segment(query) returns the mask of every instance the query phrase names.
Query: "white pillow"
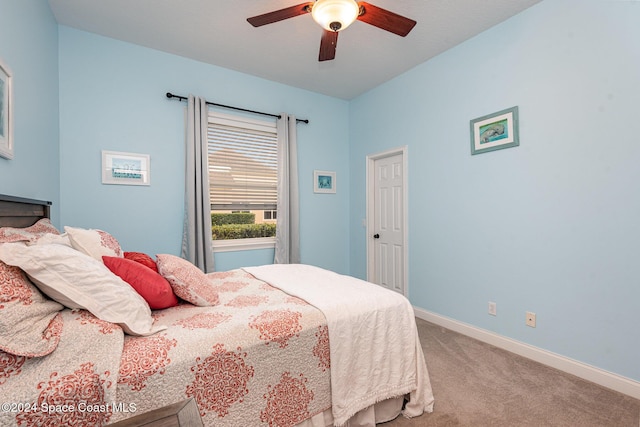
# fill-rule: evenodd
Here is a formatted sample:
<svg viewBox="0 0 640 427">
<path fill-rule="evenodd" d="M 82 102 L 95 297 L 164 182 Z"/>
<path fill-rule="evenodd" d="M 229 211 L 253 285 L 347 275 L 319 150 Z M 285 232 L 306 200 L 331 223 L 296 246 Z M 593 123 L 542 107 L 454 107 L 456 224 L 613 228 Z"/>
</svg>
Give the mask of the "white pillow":
<svg viewBox="0 0 640 427">
<path fill-rule="evenodd" d="M 67 233 L 56 235 L 57 234 L 48 233 L 34 241 L 27 241 L 26 244 L 29 245 L 57 244 L 64 245 L 70 247 L 72 247 L 70 240 Z"/>
<path fill-rule="evenodd" d="M 109 270 L 103 263 L 67 246 L 56 244 L 48 244 L 27 246 L 23 243 L 0 243 L 0 259 L 9 265 L 20 267 L 32 280 L 40 290 L 56 301 L 70 308 L 84 308 L 100 319 L 120 325 L 126 333 L 133 335 L 150 335 L 166 327 L 154 328 L 150 308 L 144 299 L 129 285 Z"/>
<path fill-rule="evenodd" d="M 69 238 L 72 247 L 77 250 L 92 257 L 98 261 L 102 262 L 102 256 L 123 257 L 123 253 L 119 243 L 113 236 L 103 230 L 93 229 L 85 229 L 65 226 L 64 229 Z"/>
</svg>

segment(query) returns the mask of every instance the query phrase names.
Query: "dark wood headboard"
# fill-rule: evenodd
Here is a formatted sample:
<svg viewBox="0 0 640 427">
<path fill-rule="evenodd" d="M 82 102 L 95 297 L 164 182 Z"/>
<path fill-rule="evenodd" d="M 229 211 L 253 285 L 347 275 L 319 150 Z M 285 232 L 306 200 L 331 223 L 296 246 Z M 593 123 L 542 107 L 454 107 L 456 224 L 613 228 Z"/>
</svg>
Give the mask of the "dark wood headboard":
<svg viewBox="0 0 640 427">
<path fill-rule="evenodd" d="M 0 227 L 6 226 L 23 228 L 32 225 L 39 220 L 43 218 L 50 218 L 50 207 L 52 203 L 49 201 L 43 201 L 24 198 L 5 195 L 0 195 Z"/>
</svg>

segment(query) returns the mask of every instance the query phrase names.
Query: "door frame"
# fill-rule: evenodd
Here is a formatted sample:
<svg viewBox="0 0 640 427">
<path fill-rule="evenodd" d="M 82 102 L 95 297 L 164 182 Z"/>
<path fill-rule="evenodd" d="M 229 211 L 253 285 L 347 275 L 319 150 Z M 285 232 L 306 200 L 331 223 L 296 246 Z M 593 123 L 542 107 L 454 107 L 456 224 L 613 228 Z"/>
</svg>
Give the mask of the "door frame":
<svg viewBox="0 0 640 427">
<path fill-rule="evenodd" d="M 397 155 L 402 155 L 402 170 L 403 200 L 402 205 L 403 213 L 403 278 L 404 276 L 403 296 L 408 296 L 409 277 L 408 258 L 408 146 L 404 146 L 394 148 L 378 153 L 367 155 L 366 168 L 366 251 L 367 273 L 367 280 L 372 281 L 375 275 L 374 242 L 373 238 L 375 219 L 374 193 L 375 183 L 375 173 L 374 169 L 375 161 L 381 159 Z"/>
</svg>

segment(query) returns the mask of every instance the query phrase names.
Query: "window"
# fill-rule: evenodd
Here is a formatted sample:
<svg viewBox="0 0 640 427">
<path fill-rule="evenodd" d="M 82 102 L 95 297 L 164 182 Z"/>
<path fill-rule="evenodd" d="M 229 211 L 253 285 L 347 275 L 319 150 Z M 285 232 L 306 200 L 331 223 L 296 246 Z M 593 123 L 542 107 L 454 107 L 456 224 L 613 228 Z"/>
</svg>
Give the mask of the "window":
<svg viewBox="0 0 640 427">
<path fill-rule="evenodd" d="M 208 128 L 208 152 L 210 195 L 212 218 L 212 231 L 214 250 L 219 251 L 223 250 L 254 249 L 260 247 L 273 247 L 275 238 L 275 214 L 277 206 L 277 134 L 275 122 L 268 122 L 242 117 L 210 112 Z"/>
</svg>

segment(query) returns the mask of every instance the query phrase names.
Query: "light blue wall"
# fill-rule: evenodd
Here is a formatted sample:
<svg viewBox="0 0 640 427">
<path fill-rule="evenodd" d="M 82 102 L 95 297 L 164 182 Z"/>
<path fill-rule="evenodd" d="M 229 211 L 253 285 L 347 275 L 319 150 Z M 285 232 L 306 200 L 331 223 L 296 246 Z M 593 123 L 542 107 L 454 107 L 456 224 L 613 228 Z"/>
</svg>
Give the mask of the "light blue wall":
<svg viewBox="0 0 640 427">
<path fill-rule="evenodd" d="M 190 93 L 202 96 L 213 102 L 273 113 L 287 112 L 310 120 L 310 124 L 298 124 L 298 139 L 301 198 L 301 261 L 345 273 L 349 271 L 348 233 L 348 103 L 343 101 L 180 57 L 61 26 L 59 30 L 60 94 L 60 120 L 61 218 L 64 225 L 101 228 L 114 235 L 126 251 L 179 254 L 182 235 L 184 178 L 184 103 L 164 98 L 167 91 L 184 96 Z M 101 185 L 101 150 L 108 150 L 151 154 L 151 186 Z M 223 270 L 273 261 L 273 250 L 216 254 L 216 269 Z M 312 190 L 313 169 L 335 170 L 344 190 L 334 195 L 314 194 Z"/>
<path fill-rule="evenodd" d="M 272 112 L 287 111 L 312 120 L 310 125 L 299 125 L 302 253 L 303 261 L 364 278 L 366 238 L 361 222 L 365 215 L 365 155 L 408 144 L 409 150 L 410 299 L 416 306 L 640 381 L 640 344 L 632 336 L 640 293 L 638 267 L 640 155 L 636 126 L 640 91 L 640 3 L 597 0 L 547 0 L 349 103 L 167 54 L 56 25 L 45 0 L 0 1 L 0 56 L 14 72 L 16 157 L 12 160 L 0 159 L 0 192 L 53 201 L 56 224 L 103 228 L 113 233 L 127 250 L 179 253 L 182 220 L 183 104 L 163 98 L 166 91 L 199 94 L 218 102 Z M 469 119 L 515 105 L 520 107 L 521 147 L 470 156 Z M 150 153 L 152 160 L 151 187 L 102 186 L 100 182 L 100 153 L 102 149 Z M 218 269 L 270 262 L 271 250 L 218 254 Z M 339 184 L 336 196 L 311 193 L 312 169 L 336 170 Z M 539 325 L 534 329 L 524 327 L 524 311 L 536 311 Z M 497 301 L 498 316 L 487 316 L 487 301 Z"/>
<path fill-rule="evenodd" d="M 57 24 L 46 1 L 36 0 L 0 0 L 0 58 L 13 74 L 14 157 L 11 161 L 0 157 L 0 193 L 36 199 L 53 201 L 52 215 L 54 223 L 58 221 L 59 197 L 59 168 L 58 145 L 59 138 L 58 97 L 58 59 L 57 55 L 58 35 Z"/>
<path fill-rule="evenodd" d="M 409 295 L 413 305 L 640 381 L 640 340 L 633 338 L 640 298 L 640 251 L 640 142 L 638 135 L 640 87 L 640 2 L 594 0 L 547 0 L 350 102 L 351 245 L 351 274 L 366 277 L 365 234 L 360 224 L 365 215 L 365 155 L 405 144 L 409 146 Z M 520 106 L 520 147 L 471 156 L 468 120 L 515 105 Z M 524 326 L 525 311 L 537 312 L 537 329 Z M 487 315 L 488 301 L 497 302 L 497 317 Z"/>
</svg>

